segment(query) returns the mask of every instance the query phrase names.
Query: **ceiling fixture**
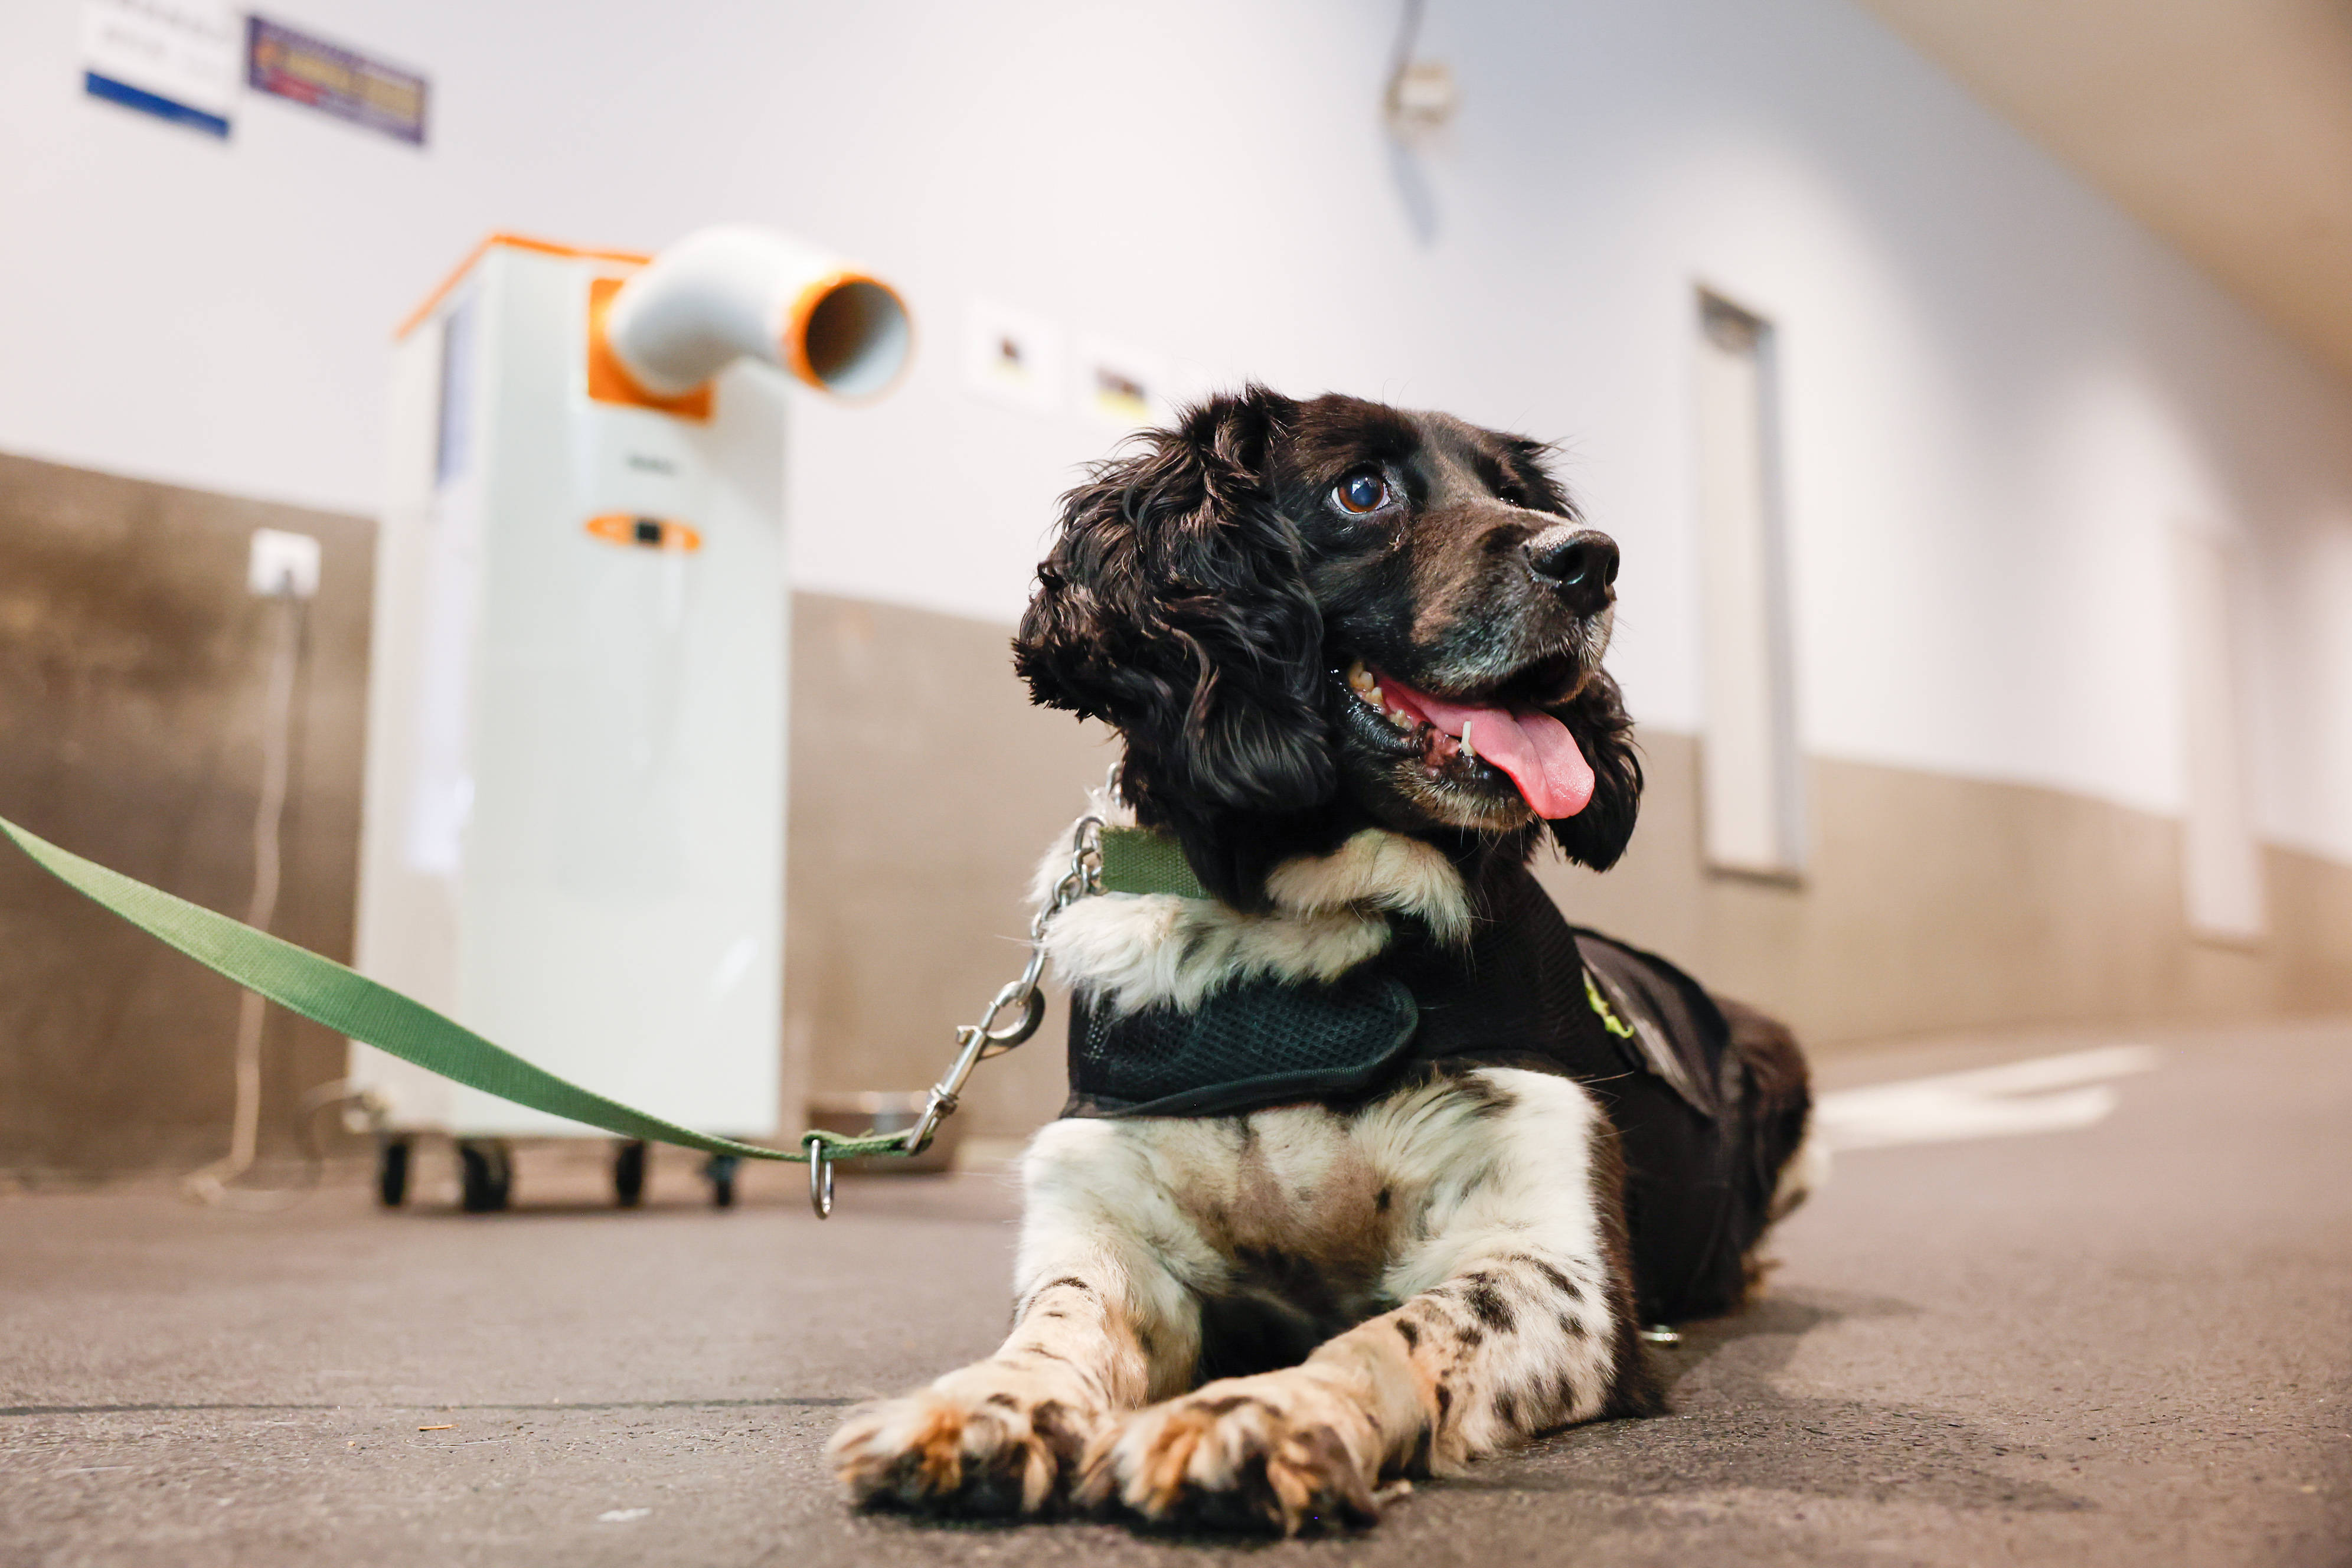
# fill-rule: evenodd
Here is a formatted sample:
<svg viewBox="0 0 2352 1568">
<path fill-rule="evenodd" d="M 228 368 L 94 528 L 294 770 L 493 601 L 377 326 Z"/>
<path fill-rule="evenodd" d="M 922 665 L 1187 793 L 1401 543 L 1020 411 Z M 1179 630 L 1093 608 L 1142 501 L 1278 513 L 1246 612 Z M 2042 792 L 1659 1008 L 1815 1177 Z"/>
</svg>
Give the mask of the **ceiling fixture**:
<svg viewBox="0 0 2352 1568">
<path fill-rule="evenodd" d="M 1399 35 L 1383 98 L 1384 115 L 1392 132 L 1406 139 L 1437 131 L 1451 121 L 1460 104 L 1459 88 L 1451 66 L 1441 60 L 1414 58 L 1425 0 L 1405 0 Z"/>
</svg>

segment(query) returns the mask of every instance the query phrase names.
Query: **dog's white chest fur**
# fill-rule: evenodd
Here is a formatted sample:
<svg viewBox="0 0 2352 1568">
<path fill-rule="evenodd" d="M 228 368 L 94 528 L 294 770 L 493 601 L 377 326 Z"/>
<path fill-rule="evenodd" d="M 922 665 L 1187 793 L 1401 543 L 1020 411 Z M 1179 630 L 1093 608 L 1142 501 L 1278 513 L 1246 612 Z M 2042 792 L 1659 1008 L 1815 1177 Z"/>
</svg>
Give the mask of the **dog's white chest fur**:
<svg viewBox="0 0 2352 1568">
<path fill-rule="evenodd" d="M 1082 900 L 1055 916 L 1043 936 L 1056 975 L 1072 989 L 1118 1014 L 1158 1005 L 1189 1012 L 1223 986 L 1251 981 L 1328 982 L 1381 953 L 1392 939 L 1391 916 L 1412 915 L 1442 942 L 1465 937 L 1472 918 L 1468 893 L 1457 870 L 1435 847 L 1403 835 L 1365 828 L 1328 856 L 1301 857 L 1281 863 L 1268 877 L 1269 912 L 1244 912 L 1219 902 L 1160 894 L 1107 894 Z M 1041 861 L 1033 890 L 1041 904 L 1067 868 L 1067 850 L 1057 846 Z M 1118 826 L 1132 820 L 1123 808 L 1106 805 L 1097 813 Z"/>
</svg>

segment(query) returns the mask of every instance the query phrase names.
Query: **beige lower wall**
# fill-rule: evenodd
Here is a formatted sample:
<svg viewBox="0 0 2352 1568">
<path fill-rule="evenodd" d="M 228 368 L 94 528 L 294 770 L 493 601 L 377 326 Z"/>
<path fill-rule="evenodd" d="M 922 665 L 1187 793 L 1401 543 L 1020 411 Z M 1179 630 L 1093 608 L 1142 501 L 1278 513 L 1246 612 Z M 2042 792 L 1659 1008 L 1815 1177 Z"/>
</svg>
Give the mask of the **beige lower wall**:
<svg viewBox="0 0 2352 1568">
<path fill-rule="evenodd" d="M 1622 867 L 1603 879 L 1552 863 L 1543 873 L 1572 916 L 1665 952 L 1713 984 L 1782 1013 L 1819 1051 L 1893 1036 L 1994 1026 L 2352 1011 L 2352 868 L 2274 849 L 2268 858 L 2273 936 L 2246 949 L 2196 942 L 2180 921 L 2179 827 L 2169 820 L 2055 793 L 1833 761 L 1811 765 L 1814 855 L 1802 884 L 1785 887 L 1708 875 L 1698 858 L 1695 746 L 1687 737 L 1651 731 L 1643 825 Z M 372 531 L 367 521 L 233 500 L 0 456 L 0 815 L 213 907 L 241 911 L 248 891 L 262 678 L 257 608 L 242 589 L 246 540 L 255 526 L 291 527 L 323 540 L 326 580 L 313 616 L 279 931 L 339 958 L 351 945 Z M 1022 963 L 1029 869 L 1113 758 L 1101 729 L 1031 708 L 1011 671 L 1004 626 L 817 595 L 794 598 L 786 1030 L 798 1076 L 787 1087 L 789 1122 L 807 1089 L 919 1089 L 944 1065 L 955 1024 L 968 1021 Z M 236 994 L 9 855 L 0 855 L 0 1172 L 45 1174 L 194 1166 L 226 1147 Z M 1053 1114 L 1063 1096 L 1062 1011 L 1034 1043 L 981 1070 L 963 1112 L 974 1135 L 1013 1136 Z M 292 1108 L 303 1090 L 341 1073 L 340 1041 L 277 1013 L 268 1034 L 265 1146 L 289 1148 Z"/>
<path fill-rule="evenodd" d="M 1078 816 L 1116 754 L 1102 727 L 1031 707 L 1011 670 L 1008 627 L 929 613 L 803 593 L 794 598 L 785 986 L 788 1061 L 802 1060 L 815 1089 L 919 1089 L 937 1079 L 953 1048 L 953 1027 L 971 1021 L 1024 962 L 1029 876 L 1045 846 Z M 1018 1135 L 1054 1115 L 1064 1097 L 1063 1008 L 1060 998 L 1034 1040 L 979 1069 L 960 1114 L 973 1136 Z"/>
<path fill-rule="evenodd" d="M 1707 872 L 1700 858 L 1696 742 L 1654 730 L 1642 736 L 1649 779 L 1641 827 L 1623 863 L 1605 877 L 1551 862 L 1542 875 L 1570 916 L 1659 950 L 1716 986 L 1781 1014 L 1817 1048 L 1900 1035 L 2019 1025 L 2202 1019 L 2352 1010 L 2352 868 L 2275 848 L 2266 852 L 2273 934 L 2258 945 L 2221 945 L 2191 937 L 2182 912 L 2179 824 L 2172 820 L 2056 791 L 1817 758 L 1808 765 L 1811 852 L 1803 878 L 1786 885 Z"/>
<path fill-rule="evenodd" d="M 242 914 L 250 896 L 268 651 L 264 605 L 245 591 L 249 534 L 260 525 L 310 533 L 322 542 L 322 571 L 297 696 L 294 765 L 282 830 L 283 879 L 275 930 L 292 940 L 345 960 L 352 941 L 373 525 L 364 520 L 245 500 L 0 456 L 0 812 L 47 838 L 206 905 Z M 9 848 L 0 852 L 0 1172 L 55 1173 L 194 1166 L 226 1152 L 237 990 L 90 904 Z M 326 1030 L 273 1008 L 265 1025 L 263 1152 L 289 1149 L 293 1111 L 303 1091 L 342 1074 L 343 1043 Z"/>
</svg>

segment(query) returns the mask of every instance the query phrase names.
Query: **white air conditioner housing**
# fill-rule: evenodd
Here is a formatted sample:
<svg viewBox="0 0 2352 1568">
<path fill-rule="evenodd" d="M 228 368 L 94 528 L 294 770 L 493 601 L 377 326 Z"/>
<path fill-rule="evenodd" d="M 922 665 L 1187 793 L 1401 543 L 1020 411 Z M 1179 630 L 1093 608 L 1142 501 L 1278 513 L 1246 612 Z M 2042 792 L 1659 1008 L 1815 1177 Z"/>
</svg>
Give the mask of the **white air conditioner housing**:
<svg viewBox="0 0 2352 1568">
<path fill-rule="evenodd" d="M 485 243 L 403 331 L 394 355 L 389 490 L 376 565 L 357 966 L 554 1073 L 698 1131 L 761 1138 L 779 1129 L 788 655 L 784 426 L 793 377 L 828 395 L 871 396 L 896 379 L 909 349 L 906 312 L 887 285 L 804 247 L 754 228 L 698 233 L 655 258 L 497 237 Z M 353 1042 L 351 1076 L 381 1098 L 391 1131 L 437 1131 L 466 1138 L 591 1132 L 448 1081 Z"/>
</svg>

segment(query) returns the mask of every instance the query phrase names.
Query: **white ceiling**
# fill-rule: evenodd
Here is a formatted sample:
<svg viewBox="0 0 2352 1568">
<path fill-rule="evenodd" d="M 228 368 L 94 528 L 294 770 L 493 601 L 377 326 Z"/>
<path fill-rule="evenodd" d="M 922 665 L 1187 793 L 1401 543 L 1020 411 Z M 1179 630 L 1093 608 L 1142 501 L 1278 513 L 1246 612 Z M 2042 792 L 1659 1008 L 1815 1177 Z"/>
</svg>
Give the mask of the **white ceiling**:
<svg viewBox="0 0 2352 1568">
<path fill-rule="evenodd" d="M 1863 4 L 1989 103 L 2325 361 L 2352 376 L 2352 0 L 1861 0 Z"/>
</svg>

